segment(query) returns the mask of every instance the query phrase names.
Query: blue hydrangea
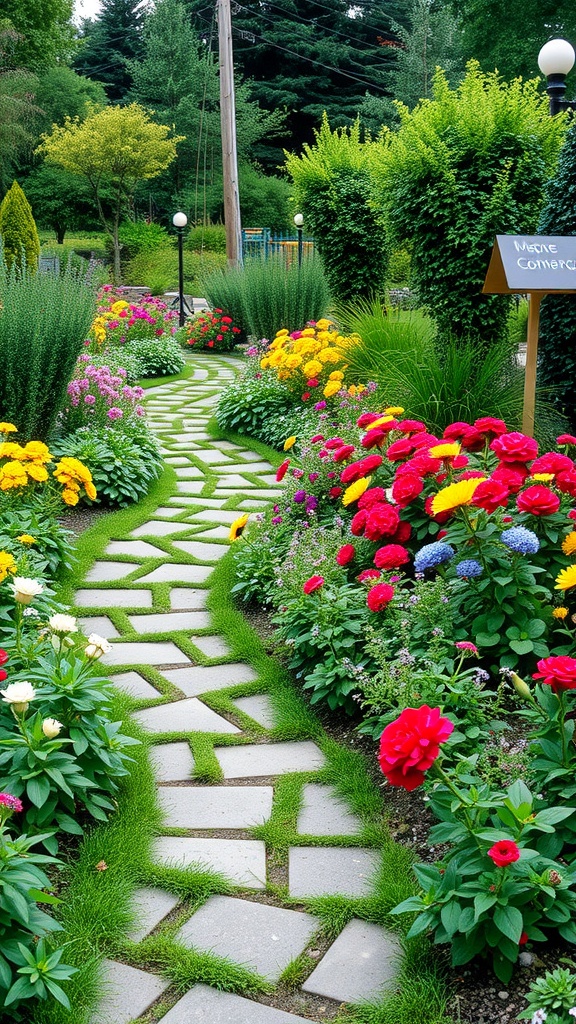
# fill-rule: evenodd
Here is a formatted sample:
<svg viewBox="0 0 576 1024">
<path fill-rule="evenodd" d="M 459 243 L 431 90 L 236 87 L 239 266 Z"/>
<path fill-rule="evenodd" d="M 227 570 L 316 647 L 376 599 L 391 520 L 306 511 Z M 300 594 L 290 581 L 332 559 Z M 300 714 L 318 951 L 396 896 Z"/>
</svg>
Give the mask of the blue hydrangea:
<svg viewBox="0 0 576 1024">
<path fill-rule="evenodd" d="M 503 532 L 501 536 L 501 542 L 507 546 L 512 551 L 523 554 L 534 554 L 538 552 L 540 544 L 538 537 L 533 531 L 521 526 L 517 526 L 508 529 Z"/>
<path fill-rule="evenodd" d="M 421 573 L 427 570 L 450 560 L 454 555 L 454 550 L 449 544 L 442 542 L 434 542 L 423 547 L 416 555 L 414 561 L 414 568 L 417 573 Z"/>
<path fill-rule="evenodd" d="M 459 577 L 466 578 L 472 578 L 480 576 L 482 574 L 483 570 L 481 563 L 474 559 L 467 559 L 458 563 L 456 567 L 456 573 Z"/>
</svg>

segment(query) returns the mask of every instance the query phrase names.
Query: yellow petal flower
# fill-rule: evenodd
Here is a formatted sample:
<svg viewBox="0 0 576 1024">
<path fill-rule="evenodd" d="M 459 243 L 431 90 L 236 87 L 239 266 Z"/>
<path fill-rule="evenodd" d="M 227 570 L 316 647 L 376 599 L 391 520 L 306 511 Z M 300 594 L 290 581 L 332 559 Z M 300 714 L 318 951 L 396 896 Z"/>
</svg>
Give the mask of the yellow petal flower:
<svg viewBox="0 0 576 1024">
<path fill-rule="evenodd" d="M 292 435 L 284 441 L 283 450 L 287 451 L 292 448 L 296 441 L 296 435 Z"/>
<path fill-rule="evenodd" d="M 461 446 L 459 442 L 448 442 L 435 445 L 429 448 L 429 453 L 431 457 L 440 459 L 447 458 L 453 458 L 460 454 Z M 374 426 L 370 423 L 370 427 Z"/>
<path fill-rule="evenodd" d="M 433 515 L 452 510 L 471 503 L 475 491 L 481 482 L 487 478 L 483 477 L 460 481 L 449 485 L 441 490 L 434 496 L 431 506 Z"/>
<path fill-rule="evenodd" d="M 229 535 L 230 542 L 236 541 L 241 535 L 249 519 L 249 513 L 245 513 L 234 521 L 231 525 Z"/>
<path fill-rule="evenodd" d="M 532 479 L 537 481 L 546 482 L 551 482 L 554 478 L 555 474 L 551 473 L 536 473 L 531 475 Z"/>
<path fill-rule="evenodd" d="M 576 552 L 576 531 L 571 531 L 565 538 L 562 544 L 562 550 L 564 554 L 568 556 Z"/>
<path fill-rule="evenodd" d="M 392 407 L 388 407 L 384 410 L 386 414 L 391 416 L 395 416 L 403 414 L 405 410 L 404 407 L 394 406 L 390 406 Z"/>
<path fill-rule="evenodd" d="M 0 422 L 0 433 L 5 433 L 18 432 L 18 428 L 11 423 L 5 422 Z"/>
<path fill-rule="evenodd" d="M 576 564 L 572 564 L 560 572 L 555 581 L 555 589 L 560 590 L 567 590 L 575 586 L 576 586 Z"/>
<path fill-rule="evenodd" d="M 341 387 L 341 381 L 334 380 L 330 381 L 330 379 L 323 390 L 324 397 L 328 398 L 332 397 L 340 391 Z"/>
<path fill-rule="evenodd" d="M 389 423 L 394 417 L 391 415 L 384 415 L 369 424 L 369 429 L 374 429 L 386 423 Z"/>
<path fill-rule="evenodd" d="M 346 506 L 359 499 L 368 487 L 371 481 L 372 477 L 364 477 L 352 483 L 345 491 L 342 498 L 342 503 Z"/>
<path fill-rule="evenodd" d="M 17 541 L 23 544 L 29 545 L 34 544 L 37 542 L 35 538 L 28 534 L 24 533 L 16 538 Z"/>
<path fill-rule="evenodd" d="M 568 608 L 561 606 L 562 607 L 557 607 L 553 610 L 552 614 L 554 618 L 562 620 L 568 616 L 569 612 Z"/>
</svg>

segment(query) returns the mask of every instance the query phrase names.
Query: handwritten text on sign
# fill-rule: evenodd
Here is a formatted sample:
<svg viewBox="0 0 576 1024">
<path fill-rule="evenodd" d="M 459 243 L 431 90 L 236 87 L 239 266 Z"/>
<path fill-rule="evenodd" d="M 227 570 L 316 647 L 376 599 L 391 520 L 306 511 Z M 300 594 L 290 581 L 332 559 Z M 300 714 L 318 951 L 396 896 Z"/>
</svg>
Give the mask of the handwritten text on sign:
<svg viewBox="0 0 576 1024">
<path fill-rule="evenodd" d="M 496 239 L 484 289 L 485 292 L 528 292 L 532 291 L 553 292 L 567 292 L 576 291 L 576 236 L 509 236 L 499 235 Z"/>
</svg>

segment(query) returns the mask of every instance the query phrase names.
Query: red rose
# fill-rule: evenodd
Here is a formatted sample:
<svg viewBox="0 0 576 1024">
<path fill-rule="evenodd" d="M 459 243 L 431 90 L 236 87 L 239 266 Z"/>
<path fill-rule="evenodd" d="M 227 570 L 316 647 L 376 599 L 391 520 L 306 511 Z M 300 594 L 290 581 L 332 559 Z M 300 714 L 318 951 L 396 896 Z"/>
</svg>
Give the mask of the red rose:
<svg viewBox="0 0 576 1024">
<path fill-rule="evenodd" d="M 479 479 L 485 480 L 486 478 L 485 473 L 479 470 L 466 470 L 460 474 L 458 480 Z"/>
<path fill-rule="evenodd" d="M 366 412 L 359 417 L 357 421 L 357 425 L 360 429 L 364 429 L 380 417 L 377 413 Z"/>
<path fill-rule="evenodd" d="M 358 501 L 358 509 L 367 509 L 376 503 L 386 501 L 386 493 L 384 489 L 380 487 L 375 487 L 367 489 Z"/>
<path fill-rule="evenodd" d="M 361 460 L 362 469 L 363 469 L 362 475 L 368 475 L 381 466 L 383 462 L 383 457 L 378 454 L 373 454 L 367 456 Z"/>
<path fill-rule="evenodd" d="M 554 482 L 556 487 L 563 493 L 567 493 L 576 498 L 576 470 L 572 470 L 569 472 L 560 472 L 557 476 Z"/>
<path fill-rule="evenodd" d="M 315 388 L 319 386 L 319 381 L 314 378 L 307 381 L 307 387 L 310 388 Z"/>
<path fill-rule="evenodd" d="M 469 431 L 473 429 L 471 425 L 467 422 L 461 421 L 456 421 L 446 427 L 443 432 L 443 438 L 449 440 L 461 440 Z"/>
<path fill-rule="evenodd" d="M 5 669 L 1 668 L 0 669 L 0 682 L 1 682 L 5 681 L 8 676 L 8 674 Z"/>
<path fill-rule="evenodd" d="M 212 340 L 207 342 L 207 347 L 214 347 L 214 341 Z M 220 340 L 219 338 L 218 340 Z"/>
<path fill-rule="evenodd" d="M 398 526 L 400 519 L 397 509 L 393 506 L 387 503 L 382 502 L 374 505 L 367 510 L 366 521 L 364 529 L 364 536 L 369 540 L 378 541 L 385 536 L 390 536 L 394 534 Z"/>
<path fill-rule="evenodd" d="M 276 481 L 280 482 L 285 476 L 290 464 L 290 459 L 285 459 L 279 467 L 276 474 Z"/>
<path fill-rule="evenodd" d="M 560 498 L 546 486 L 540 484 L 536 484 L 529 487 L 518 495 L 516 503 L 520 512 L 525 512 L 537 516 L 550 515 L 556 512 L 560 506 Z"/>
<path fill-rule="evenodd" d="M 232 332 L 235 333 L 241 333 L 241 329 L 237 327 L 232 327 Z"/>
<path fill-rule="evenodd" d="M 402 438 L 392 443 L 387 450 L 387 456 L 390 461 L 402 460 L 410 456 L 414 450 L 412 439 Z"/>
<path fill-rule="evenodd" d="M 492 513 L 499 507 L 506 507 L 510 493 L 508 489 L 502 482 L 493 479 L 489 479 L 480 483 L 477 488 L 472 499 L 472 504 L 487 511 L 488 513 Z"/>
<path fill-rule="evenodd" d="M 513 494 L 518 493 L 522 486 L 528 474 L 527 468 L 522 464 L 517 464 L 511 465 L 501 464 L 492 472 L 492 479 L 502 483 Z"/>
<path fill-rule="evenodd" d="M 499 436 L 508 432 L 508 429 L 503 420 L 488 416 L 476 419 L 473 425 L 478 432 L 486 435 L 493 434 Z"/>
<path fill-rule="evenodd" d="M 519 860 L 520 856 L 520 850 L 516 843 L 511 840 L 499 840 L 487 852 L 488 856 L 492 859 L 495 865 L 499 867 L 505 867 Z"/>
<path fill-rule="evenodd" d="M 369 609 L 373 612 L 377 613 L 384 610 L 393 598 L 394 594 L 394 589 L 390 584 L 382 583 L 373 586 L 369 591 L 366 598 L 366 602 Z"/>
<path fill-rule="evenodd" d="M 381 573 L 375 569 L 366 569 L 360 573 L 357 577 L 358 582 L 363 582 L 368 581 L 372 579 L 376 579 L 381 577 Z"/>
<path fill-rule="evenodd" d="M 9 659 L 9 655 L 8 654 L 4 649 L 0 648 L 0 666 L 6 664 Z"/>
<path fill-rule="evenodd" d="M 223 340 L 223 336 L 222 334 L 218 334 L 216 337 L 216 340 L 221 341 Z"/>
<path fill-rule="evenodd" d="M 301 399 L 304 402 L 308 400 L 311 396 L 311 394 L 310 392 L 306 392 L 302 394 Z"/>
<path fill-rule="evenodd" d="M 328 439 L 323 446 L 328 450 L 335 450 L 343 446 L 346 442 L 342 438 L 338 437 Z"/>
<path fill-rule="evenodd" d="M 361 440 L 361 446 L 366 449 L 370 449 L 374 447 L 382 447 L 386 440 L 386 432 L 381 428 L 377 428 L 368 431 Z"/>
<path fill-rule="evenodd" d="M 231 324 L 233 319 L 227 316 L 223 316 L 222 319 L 222 323 L 227 324 Z"/>
<path fill-rule="evenodd" d="M 319 575 L 312 575 L 303 585 L 303 592 L 308 595 L 321 588 L 324 584 L 324 578 Z"/>
<path fill-rule="evenodd" d="M 387 570 L 399 568 L 403 565 L 410 561 L 410 556 L 406 548 L 401 545 L 392 543 L 379 548 L 376 552 L 374 558 L 374 563 L 376 567 Z"/>
<path fill-rule="evenodd" d="M 333 460 L 338 463 L 345 461 L 353 454 L 355 450 L 355 445 L 347 444 L 335 451 L 333 456 Z"/>
<path fill-rule="evenodd" d="M 341 566 L 346 566 L 355 558 L 355 547 L 351 544 L 346 544 L 340 548 L 336 556 L 337 563 Z"/>
<path fill-rule="evenodd" d="M 363 469 L 363 460 L 359 460 L 345 467 L 340 476 L 341 482 L 347 484 L 356 480 L 365 475 Z"/>
<path fill-rule="evenodd" d="M 397 428 L 401 432 L 408 434 L 416 433 L 427 430 L 425 424 L 417 420 L 406 419 L 399 422 Z"/>
<path fill-rule="evenodd" d="M 551 686 L 555 693 L 576 689 L 576 658 L 565 655 L 558 655 L 541 659 L 537 664 L 538 672 L 533 674 L 533 678 L 542 680 L 544 684 Z"/>
<path fill-rule="evenodd" d="M 469 460 L 467 456 L 463 454 L 460 454 L 451 459 L 451 465 L 453 469 L 464 469 L 469 464 Z"/>
<path fill-rule="evenodd" d="M 424 486 L 422 480 L 417 476 L 413 474 L 404 474 L 395 480 L 392 487 L 392 495 L 397 504 L 403 508 L 410 504 L 422 491 Z"/>
<path fill-rule="evenodd" d="M 515 462 L 527 462 L 535 459 L 538 453 L 538 445 L 536 441 L 526 435 L 519 432 L 509 432 L 511 433 L 502 434 L 491 442 L 490 449 L 495 452 L 498 457 L 501 461 L 506 463 Z"/>
<path fill-rule="evenodd" d="M 556 439 L 556 443 L 559 445 L 576 445 L 576 437 L 572 435 L 568 434 L 560 434 Z"/>
<path fill-rule="evenodd" d="M 328 493 L 330 498 L 335 499 L 341 496 L 343 492 L 343 488 L 337 486 L 331 487 Z"/>
<path fill-rule="evenodd" d="M 561 472 L 569 472 L 575 470 L 574 461 L 564 454 L 554 452 L 548 452 L 538 457 L 532 464 L 529 475 L 533 476 L 538 473 L 553 474 L 555 475 Z"/>
<path fill-rule="evenodd" d="M 410 523 L 401 520 L 395 532 L 391 537 L 392 542 L 400 544 L 405 544 L 410 539 L 412 532 L 412 528 Z"/>
<path fill-rule="evenodd" d="M 443 433 L 443 438 L 450 440 L 459 440 L 464 448 L 470 451 L 480 451 L 484 446 L 485 440 L 479 432 L 471 425 L 465 422 L 457 422 L 448 426 Z"/>
<path fill-rule="evenodd" d="M 427 449 L 440 443 L 440 439 L 433 435 L 424 431 L 413 435 L 410 439 L 415 451 L 421 448 L 427 448 Z"/>
<path fill-rule="evenodd" d="M 382 733 L 378 758 L 382 772 L 391 784 L 412 791 L 423 784 L 425 773 L 433 764 L 438 756 L 440 744 L 447 740 L 455 727 L 449 719 L 441 717 L 440 709 L 424 705 L 417 709 L 411 708 L 404 709 L 398 718 L 387 726 Z"/>
<path fill-rule="evenodd" d="M 440 470 L 442 463 L 440 459 L 434 458 L 424 451 L 420 451 L 406 462 L 397 467 L 395 473 L 396 478 L 407 473 L 412 473 L 418 476 L 423 477 L 430 475 L 434 475 Z"/>
<path fill-rule="evenodd" d="M 324 436 L 321 434 L 316 434 L 311 438 L 310 443 L 315 444 L 315 443 L 319 443 L 324 441 Z"/>
</svg>

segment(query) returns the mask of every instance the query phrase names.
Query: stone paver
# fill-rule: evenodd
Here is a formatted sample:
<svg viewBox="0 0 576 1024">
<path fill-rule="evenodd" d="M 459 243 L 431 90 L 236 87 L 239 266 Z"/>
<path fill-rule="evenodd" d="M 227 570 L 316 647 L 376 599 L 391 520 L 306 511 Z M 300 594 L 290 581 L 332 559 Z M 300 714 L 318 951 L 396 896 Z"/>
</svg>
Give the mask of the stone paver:
<svg viewBox="0 0 576 1024">
<path fill-rule="evenodd" d="M 168 518 L 173 517 L 179 513 L 179 510 L 176 508 L 168 506 L 161 506 L 156 509 L 154 514 L 160 516 Z"/>
<path fill-rule="evenodd" d="M 136 889 L 132 897 L 131 904 L 134 911 L 135 924 L 131 927 L 127 934 L 128 939 L 137 944 L 152 931 L 179 903 L 179 897 L 162 889 L 148 887 Z"/>
<path fill-rule="evenodd" d="M 115 675 L 109 677 L 112 683 L 121 690 L 134 698 L 143 699 L 158 699 L 161 695 L 153 686 L 138 673 L 133 670 Z"/>
<path fill-rule="evenodd" d="M 149 583 L 159 582 L 198 583 L 202 583 L 206 581 L 213 570 L 213 566 L 197 565 L 168 562 L 145 575 L 139 578 L 138 582 Z"/>
<path fill-rule="evenodd" d="M 162 1019 L 162 1024 L 237 1024 L 310 1024 L 310 1018 L 303 1018 L 228 992 L 222 992 L 198 983 L 184 995 Z"/>
<path fill-rule="evenodd" d="M 165 553 L 162 549 L 143 541 L 110 541 L 105 550 L 105 554 L 127 556 L 139 558 L 156 557 L 165 557 Z"/>
<path fill-rule="evenodd" d="M 154 974 L 140 970 L 112 960 L 104 960 L 103 965 L 103 983 L 104 997 L 98 1009 L 90 1019 L 89 1024 L 127 1024 L 147 1010 L 169 986 L 170 982 Z"/>
<path fill-rule="evenodd" d="M 233 702 L 238 709 L 248 715 L 257 722 L 266 728 L 273 729 L 276 723 L 274 711 L 270 697 L 266 694 L 257 694 L 246 697 L 235 698 Z"/>
<path fill-rule="evenodd" d="M 264 889 L 266 882 L 266 864 L 265 843 L 256 840 L 199 838 L 193 837 L 160 836 L 153 843 L 153 860 L 163 866 L 208 868 L 223 875 L 232 881 L 251 889 Z"/>
<path fill-rule="evenodd" d="M 225 640 L 219 636 L 214 635 L 206 636 L 194 637 L 193 643 L 206 657 L 215 659 L 229 656 L 232 652 Z"/>
<path fill-rule="evenodd" d="M 210 732 L 222 734 L 237 734 L 241 731 L 225 719 L 209 708 L 196 698 L 185 699 L 151 707 L 135 713 L 134 717 L 146 731 L 159 733 L 182 732 Z"/>
<path fill-rule="evenodd" d="M 228 553 L 229 547 L 223 544 L 215 544 L 203 541 L 192 540 L 174 541 L 174 546 L 202 562 L 209 562 L 216 561 Z"/>
<path fill-rule="evenodd" d="M 253 681 L 257 678 L 256 673 L 248 665 L 241 663 L 228 663 L 220 666 L 190 666 L 183 669 L 165 670 L 162 675 L 186 695 L 192 697 L 204 693 Z"/>
<path fill-rule="evenodd" d="M 230 747 L 215 747 L 215 753 L 226 779 L 271 776 L 294 772 L 314 771 L 324 766 L 325 760 L 321 750 L 311 741 L 297 741 L 266 744 L 252 744 Z"/>
<path fill-rule="evenodd" d="M 194 456 L 210 466 L 218 465 L 231 462 L 230 457 L 225 453 L 211 448 L 209 449 L 198 450 L 194 452 Z"/>
<path fill-rule="evenodd" d="M 305 913 L 225 896 L 212 896 L 182 927 L 176 935 L 176 940 L 186 946 L 215 953 L 251 969 L 269 981 L 277 981 L 284 970 L 293 959 L 300 955 L 319 926 L 317 919 Z"/>
<path fill-rule="evenodd" d="M 208 628 L 210 624 L 210 617 L 206 611 L 186 611 L 184 612 L 176 612 L 154 613 L 146 615 L 130 615 L 129 620 L 134 629 L 141 634 L 147 634 L 177 631 L 192 631 L 198 629 Z"/>
<path fill-rule="evenodd" d="M 375 924 L 353 919 L 345 927 L 301 988 L 305 991 L 342 1002 L 354 1002 L 374 1000 L 396 980 L 401 947 L 395 935 Z"/>
<path fill-rule="evenodd" d="M 173 588 L 170 592 L 170 605 L 173 610 L 199 610 L 205 607 L 209 591 L 190 588 Z"/>
<path fill-rule="evenodd" d="M 84 578 L 88 582 L 106 582 L 121 579 L 138 569 L 138 565 L 134 563 L 115 561 L 101 561 L 97 560 L 93 565 Z"/>
<path fill-rule="evenodd" d="M 150 590 L 144 589 L 122 589 L 118 588 L 112 589 L 96 588 L 92 589 L 81 589 L 76 592 L 74 598 L 76 606 L 88 608 L 93 607 L 152 607 L 152 594 Z"/>
<path fill-rule="evenodd" d="M 210 540 L 215 539 L 215 538 L 228 540 L 230 531 L 229 527 L 219 526 L 215 526 L 211 527 L 204 527 L 201 531 L 194 534 L 194 539 L 199 540 L 203 539 Z M 198 528 L 198 524 L 194 524 L 197 530 Z"/>
<path fill-rule="evenodd" d="M 150 747 L 149 752 L 150 761 L 155 775 L 158 782 L 167 782 L 190 781 L 194 770 L 194 760 L 188 743 L 182 741 L 163 744 L 156 744 Z"/>
<path fill-rule="evenodd" d="M 381 861 L 381 856 L 377 851 L 359 848 L 319 847 L 292 847 L 289 851 L 289 892 L 292 897 L 307 897 L 336 894 L 358 897 L 367 896 L 372 890 L 372 883 Z"/>
<path fill-rule="evenodd" d="M 263 823 L 269 819 L 272 807 L 273 791 L 272 787 L 247 786 L 241 787 L 214 786 L 194 787 L 178 787 L 161 787 L 158 794 L 166 827 L 188 829 L 244 829 Z"/>
<path fill-rule="evenodd" d="M 178 494 L 191 495 L 201 495 L 201 494 L 205 487 L 205 482 L 202 480 L 197 481 L 193 480 L 188 480 L 182 479 L 177 482 L 176 486 Z"/>
<path fill-rule="evenodd" d="M 108 665 L 131 665 L 136 664 L 163 665 L 189 663 L 188 657 L 174 644 L 170 642 L 121 642 L 113 645 L 112 650 L 108 653 L 102 656 L 102 663 Z"/>
<path fill-rule="evenodd" d="M 153 536 L 162 537 L 185 531 L 190 530 L 190 524 L 179 522 L 166 522 L 159 520 L 151 520 L 147 523 L 143 524 L 132 531 L 131 536 L 135 537 L 146 536 Z M 179 513 L 183 509 L 177 509 Z"/>
<path fill-rule="evenodd" d="M 350 812 L 345 802 L 338 796 L 336 791 L 333 787 L 314 784 L 307 784 L 303 786 L 302 805 L 298 818 L 298 831 L 304 835 L 326 836 L 341 835 L 354 835 L 360 831 L 362 825 L 361 820 Z"/>
<path fill-rule="evenodd" d="M 230 525 L 238 518 L 239 514 L 237 511 L 227 510 L 218 511 L 209 507 L 207 509 L 196 513 L 191 518 L 191 522 L 208 522 L 218 524 L 226 523 Z M 223 502 L 219 502 L 221 505 Z"/>
<path fill-rule="evenodd" d="M 110 619 L 104 615 L 97 615 L 93 616 L 83 616 L 79 617 L 78 621 L 83 631 L 87 636 L 92 633 L 96 634 L 107 639 L 116 638 L 120 636 L 120 634 Z"/>
</svg>

